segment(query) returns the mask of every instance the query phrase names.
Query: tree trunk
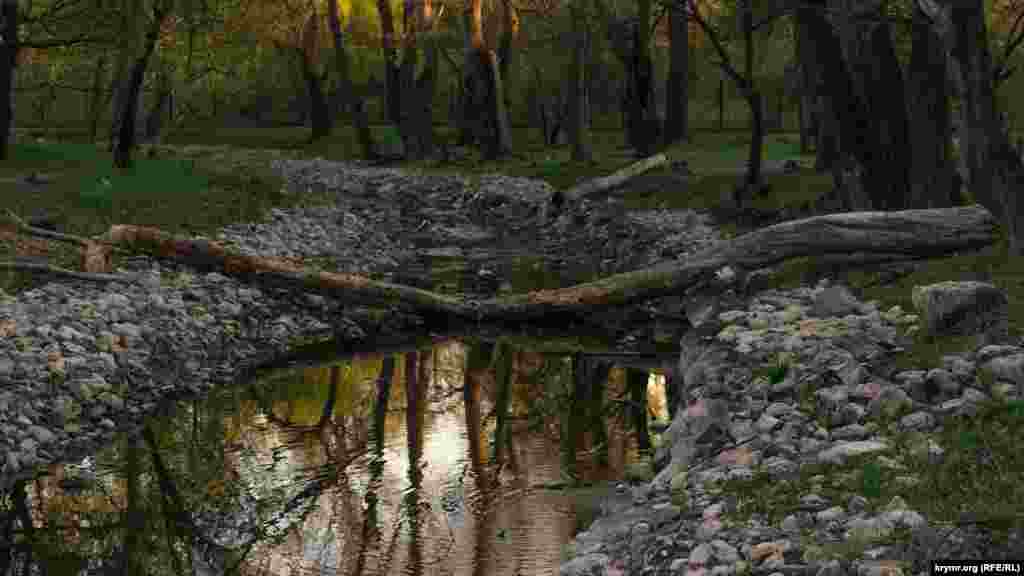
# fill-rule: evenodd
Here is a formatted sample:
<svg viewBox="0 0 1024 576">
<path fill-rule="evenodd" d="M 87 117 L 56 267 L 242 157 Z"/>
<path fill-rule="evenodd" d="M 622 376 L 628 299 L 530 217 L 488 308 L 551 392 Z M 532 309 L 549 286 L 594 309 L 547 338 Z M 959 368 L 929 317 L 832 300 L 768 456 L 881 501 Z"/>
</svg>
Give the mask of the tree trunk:
<svg viewBox="0 0 1024 576">
<path fill-rule="evenodd" d="M 963 91 L 961 105 L 963 112 L 960 140 L 960 153 L 965 159 L 972 193 L 979 203 L 987 207 L 1004 224 L 1012 255 L 1024 254 L 1024 242 L 1019 227 L 1024 219 L 1018 212 L 1024 209 L 1024 203 L 1017 201 L 1017 195 L 1024 186 L 1024 167 L 1019 156 L 1015 153 L 999 116 L 993 83 L 991 57 L 989 53 L 983 3 L 979 0 L 959 3 L 935 2 L 922 0 L 921 7 L 936 24 L 939 35 L 943 37 L 947 52 L 953 62 L 953 70 Z"/>
<path fill-rule="evenodd" d="M 478 322 L 564 323 L 567 315 L 578 316 L 592 313 L 596 308 L 631 304 L 700 287 L 723 290 L 716 282 L 716 273 L 726 266 L 742 271 L 775 265 L 788 259 L 800 257 L 851 259 L 855 262 L 890 261 L 941 256 L 985 247 L 994 243 L 996 223 L 991 214 L 980 206 L 960 208 L 842 214 L 791 221 L 764 228 L 700 251 L 681 262 L 671 262 L 562 289 L 540 291 L 478 301 L 468 301 L 415 288 L 374 281 L 359 276 L 301 268 L 280 259 L 238 254 L 214 242 L 183 239 L 152 228 L 115 225 L 100 239 L 133 251 L 183 262 L 199 270 L 217 272 L 268 288 L 279 287 L 315 292 L 351 303 L 392 306 L 400 304 L 410 307 L 439 329 Z"/>
<path fill-rule="evenodd" d="M 384 54 L 385 98 L 385 112 L 388 122 L 396 126 L 400 124 L 401 114 L 400 72 L 399 68 L 393 16 L 389 0 L 377 0 L 377 7 L 381 23 L 382 47 Z"/>
<path fill-rule="evenodd" d="M 91 87 L 89 129 L 90 142 L 95 142 L 97 137 L 99 126 L 99 122 L 102 114 L 103 92 L 103 81 L 106 69 L 106 64 L 107 52 L 103 51 L 97 59 L 93 75 L 93 81 Z"/>
<path fill-rule="evenodd" d="M 306 87 L 310 106 L 311 135 L 310 142 L 316 141 L 328 136 L 331 132 L 333 120 L 329 103 L 324 93 L 323 82 L 325 75 L 320 75 L 315 58 L 319 27 L 319 16 L 315 11 L 308 16 L 303 32 L 302 45 L 297 48 L 301 70 Z"/>
<path fill-rule="evenodd" d="M 416 6 L 416 0 L 405 0 L 403 10 L 404 35 L 403 39 L 404 47 L 401 62 L 399 66 L 399 85 L 401 114 L 398 122 L 395 123 L 401 136 L 406 157 L 411 160 L 423 158 L 424 152 L 419 149 L 418 123 L 414 117 L 422 112 L 418 104 L 420 95 L 416 93 L 416 72 L 418 57 L 417 49 L 418 21 Z"/>
<path fill-rule="evenodd" d="M 158 76 L 156 91 L 156 100 L 147 114 L 144 124 L 144 133 L 146 140 L 150 142 L 159 141 L 160 136 L 169 102 L 171 86 L 169 77 L 165 68 L 161 67 Z"/>
<path fill-rule="evenodd" d="M 907 79 L 908 95 L 907 105 L 911 145 L 910 186 L 909 208 L 941 208 L 956 205 L 960 193 L 959 186 L 954 187 L 955 168 L 951 156 L 951 132 L 950 109 L 946 58 L 941 40 L 931 27 L 925 15 L 915 6 L 912 27 L 912 49 Z"/>
<path fill-rule="evenodd" d="M 510 118 L 514 117 L 512 109 L 512 99 L 511 94 L 517 90 L 518 70 L 518 54 L 515 47 L 519 34 L 519 16 L 511 0 L 502 0 L 502 16 L 503 28 L 500 46 L 498 51 L 500 75 L 504 85 L 506 111 Z"/>
<path fill-rule="evenodd" d="M 817 119 L 817 132 L 815 136 L 815 164 L 814 169 L 819 172 L 827 172 L 832 170 L 840 160 L 840 132 L 842 124 L 838 117 L 833 99 L 829 96 L 824 94 L 814 99 L 814 114 Z"/>
<path fill-rule="evenodd" d="M 372 161 L 379 158 L 369 126 L 369 122 L 365 110 L 362 92 L 355 91 L 351 78 L 349 66 L 349 55 L 346 48 L 340 22 L 337 0 L 328 0 L 328 24 L 332 34 L 335 53 L 335 61 L 340 94 L 343 109 L 351 113 L 351 119 L 364 159 Z"/>
<path fill-rule="evenodd" d="M 904 102 L 904 80 L 892 42 L 889 23 L 886 19 L 882 3 L 876 0 L 839 0 L 836 19 L 840 48 L 849 80 L 850 94 L 859 104 L 859 123 L 853 124 L 840 107 L 838 113 L 843 124 L 841 130 L 853 130 L 852 138 L 842 135 L 841 154 L 851 154 L 863 168 L 864 188 L 876 209 L 901 209 L 906 206 L 909 189 L 909 169 L 910 163 L 906 107 L 892 105 L 893 101 Z M 854 19 L 849 11 L 874 12 L 880 19 Z"/>
<path fill-rule="evenodd" d="M 872 162 L 871 140 L 878 136 L 868 129 L 874 122 L 865 111 L 865 107 L 857 92 L 838 39 L 820 11 L 812 4 L 804 11 L 822 75 L 821 92 L 821 108 L 818 159 L 824 154 L 833 154 L 830 168 L 835 178 L 835 190 L 842 190 L 846 179 L 842 176 L 848 164 L 842 158 L 852 155 L 861 166 L 868 167 Z M 824 169 L 826 163 L 815 164 L 817 169 Z M 818 0 L 816 6 L 824 5 Z"/>
<path fill-rule="evenodd" d="M 429 156 L 433 151 L 434 146 L 433 125 L 433 109 L 437 72 L 437 44 L 434 35 L 434 18 L 432 1 L 428 0 L 418 3 L 408 0 L 405 4 L 407 29 L 406 36 L 407 42 L 401 68 L 402 72 L 402 93 L 407 96 L 403 100 L 403 118 L 399 127 L 408 159 L 420 159 Z M 421 73 L 416 77 L 418 33 L 426 31 L 426 41 L 424 45 L 425 62 Z"/>
<path fill-rule="evenodd" d="M 807 19 L 806 12 L 810 9 L 802 6 L 797 8 L 793 15 L 794 29 L 794 58 L 797 69 L 794 81 L 797 86 L 798 119 L 800 126 L 800 146 L 802 155 L 810 152 L 810 143 L 816 140 L 819 128 L 816 112 L 817 106 L 818 83 L 821 75 L 818 61 L 815 57 L 815 50 L 809 27 L 814 22 Z"/>
<path fill-rule="evenodd" d="M 688 130 L 689 47 L 688 20 L 684 7 L 674 2 L 669 9 L 670 60 L 666 94 L 665 144 L 670 145 L 681 139 L 689 139 Z"/>
<path fill-rule="evenodd" d="M 573 54 L 569 79 L 570 87 L 569 139 L 572 145 L 572 160 L 576 162 L 589 162 L 592 158 L 589 129 L 585 118 L 586 84 L 585 74 L 589 40 L 589 24 L 587 20 L 587 8 L 579 4 L 587 0 L 573 0 L 570 5 L 573 24 Z"/>
<path fill-rule="evenodd" d="M 303 74 L 308 91 L 311 129 L 311 136 L 310 141 L 316 141 L 328 136 L 332 128 L 332 122 L 329 105 L 323 91 L 322 82 L 323 78 L 316 73 L 314 64 L 304 52 L 300 50 L 299 58 L 301 59 Z"/>
<path fill-rule="evenodd" d="M 128 76 L 124 98 L 121 102 L 120 122 L 116 146 L 114 150 L 114 164 L 118 169 L 125 170 L 131 166 L 131 156 L 135 143 L 135 124 L 139 99 L 139 94 L 144 78 L 147 65 L 155 47 L 162 24 L 172 6 L 169 2 L 165 4 L 162 0 L 158 0 L 153 7 L 152 20 L 144 38 L 143 53 L 135 59 Z"/>
<path fill-rule="evenodd" d="M 754 74 L 753 14 L 750 0 L 743 0 L 741 8 L 742 31 L 744 38 L 744 76 L 739 87 L 747 102 L 750 113 L 751 140 L 744 182 L 737 190 L 734 200 L 737 208 L 747 207 L 754 194 L 759 193 L 763 187 L 762 176 L 762 150 L 764 137 L 763 98 L 755 83 Z"/>
<path fill-rule="evenodd" d="M 636 158 L 643 158 L 652 155 L 660 139 L 657 126 L 652 122 L 651 105 L 653 101 L 653 73 L 649 50 L 650 0 L 640 0 L 640 19 L 634 26 L 632 57 L 630 65 L 631 84 L 628 93 L 629 122 L 628 133 L 629 141 L 636 151 Z"/>
<path fill-rule="evenodd" d="M 906 107 L 892 104 L 905 102 L 903 75 L 893 47 L 889 24 L 884 21 L 875 27 L 870 37 L 870 54 L 865 62 L 866 82 L 865 91 L 869 122 L 865 124 L 873 137 L 867 143 L 866 184 L 873 208 L 885 210 L 900 210 L 906 208 L 909 192 L 910 143 L 908 136 Z"/>
<path fill-rule="evenodd" d="M 465 117 L 463 129 L 470 131 L 473 140 L 480 145 L 482 154 L 489 159 L 497 159 L 511 152 L 511 138 L 502 82 L 496 54 L 487 48 L 483 39 L 482 8 L 481 0 L 470 0 L 467 6 L 467 32 L 463 89 L 463 113 Z"/>
<path fill-rule="evenodd" d="M 724 110 L 725 84 L 724 79 L 719 78 L 717 95 L 718 97 L 718 131 L 724 131 Z"/>
<path fill-rule="evenodd" d="M 0 137 L 0 160 L 7 160 L 10 138 L 11 127 L 13 120 L 13 108 L 12 104 L 14 75 L 17 64 L 18 40 L 17 36 L 18 26 L 18 6 L 16 0 L 2 0 L 0 7 L 0 16 L 3 20 L 2 27 L 2 37 L 4 41 L 0 46 L 0 91 L 0 129 L 3 133 Z"/>
<path fill-rule="evenodd" d="M 753 195 L 760 192 L 764 185 L 762 175 L 762 157 L 764 137 L 764 125 L 762 99 L 760 92 L 756 90 L 752 90 L 747 98 L 751 116 L 751 142 L 748 153 L 748 159 L 743 188 L 745 193 L 743 198 L 737 198 L 737 207 L 745 207 Z"/>
</svg>

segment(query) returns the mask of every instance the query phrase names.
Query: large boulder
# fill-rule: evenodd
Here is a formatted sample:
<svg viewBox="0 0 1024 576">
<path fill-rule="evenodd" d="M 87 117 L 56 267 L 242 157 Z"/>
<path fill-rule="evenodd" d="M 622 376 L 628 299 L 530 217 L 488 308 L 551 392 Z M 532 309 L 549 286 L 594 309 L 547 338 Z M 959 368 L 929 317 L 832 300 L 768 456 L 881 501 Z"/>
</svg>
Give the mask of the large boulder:
<svg viewBox="0 0 1024 576">
<path fill-rule="evenodd" d="M 984 343 L 1002 343 L 1008 338 L 1008 298 L 1004 291 L 991 284 L 971 281 L 948 281 L 930 285 L 914 287 L 912 294 L 912 302 L 921 316 L 925 333 L 932 336 L 955 335 L 979 335 Z"/>
</svg>

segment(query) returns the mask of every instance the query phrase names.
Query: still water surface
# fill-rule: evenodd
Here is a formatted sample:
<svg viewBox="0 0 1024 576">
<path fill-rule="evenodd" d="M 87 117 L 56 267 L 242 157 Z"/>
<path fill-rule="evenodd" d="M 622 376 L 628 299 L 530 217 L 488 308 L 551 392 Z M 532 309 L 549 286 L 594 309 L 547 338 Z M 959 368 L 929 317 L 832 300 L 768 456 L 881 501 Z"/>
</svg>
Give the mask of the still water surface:
<svg viewBox="0 0 1024 576">
<path fill-rule="evenodd" d="M 621 478 L 625 467 L 638 458 L 626 385 L 626 370 L 603 361 L 512 346 L 452 341 L 388 356 L 368 355 L 320 366 L 282 370 L 237 388 L 171 406 L 136 438 L 125 438 L 80 464 L 58 465 L 27 488 L 27 506 L 32 515 L 32 531 L 22 539 L 21 558 L 53 573 L 93 573 L 116 567 L 138 574 L 233 573 L 247 575 L 364 574 L 546 576 L 557 572 L 564 544 L 593 518 L 601 496 L 611 493 L 609 480 Z M 663 378 L 654 371 L 645 380 L 648 415 L 664 417 Z M 494 442 L 503 389 L 508 391 L 505 443 Z M 588 414 L 575 448 L 565 435 L 572 414 Z M 570 470 L 585 487 L 567 489 Z M 594 397 L 603 398 L 602 413 L 593 412 Z"/>
</svg>

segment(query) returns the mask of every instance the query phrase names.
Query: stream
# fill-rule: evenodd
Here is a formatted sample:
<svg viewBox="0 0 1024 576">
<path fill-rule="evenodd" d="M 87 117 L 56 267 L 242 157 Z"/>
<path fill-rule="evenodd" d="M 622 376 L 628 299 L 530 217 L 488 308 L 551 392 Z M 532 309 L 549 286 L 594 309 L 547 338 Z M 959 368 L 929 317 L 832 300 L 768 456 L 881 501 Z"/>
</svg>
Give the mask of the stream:
<svg viewBox="0 0 1024 576">
<path fill-rule="evenodd" d="M 146 574 L 181 573 L 181 568 L 200 574 L 286 575 L 311 574 L 428 574 L 549 575 L 558 570 L 564 544 L 594 518 L 604 497 L 615 497 L 614 484 L 639 457 L 628 411 L 614 402 L 626 392 L 626 370 L 606 358 L 554 353 L 504 340 L 468 342 L 453 340 L 394 353 L 361 355 L 316 366 L 279 369 L 237 387 L 164 407 L 141 438 L 125 438 L 81 462 L 51 466 L 49 473 L 28 486 L 26 499 L 36 532 L 31 539 L 32 562 L 43 573 L 103 573 L 122 562 L 140 562 Z M 583 411 L 581 400 L 571 398 L 577 366 L 608 371 L 602 422 L 607 422 L 606 438 L 589 426 L 575 449 L 568 449 L 559 433 L 572 411 Z M 495 454 L 496 416 L 502 373 L 509 374 L 507 432 L 501 454 Z M 664 376 L 645 371 L 649 415 L 665 418 Z"/>
<path fill-rule="evenodd" d="M 41 475 L 0 498 L 26 528 L 0 535 L 0 574 L 169 574 L 276 576 L 316 574 L 375 575 L 379 574 L 532 576 L 558 573 L 566 544 L 607 506 L 631 497 L 621 480 L 651 473 L 645 443 L 648 423 L 667 419 L 665 377 L 677 359 L 679 336 L 686 324 L 648 306 L 603 310 L 551 334 L 492 328 L 468 335 L 408 335 L 417 343 L 358 354 L 342 350 L 267 366 L 207 395 L 165 403 L 136 437 L 121 433 L 108 447 L 80 461 L 52 465 Z M 536 221 L 529 203 L 505 200 L 483 212 L 484 230 L 496 228 L 495 241 L 467 223 L 436 211 L 461 190 L 452 184 L 422 210 L 410 208 L 390 225 L 372 220 L 387 211 L 366 210 L 366 228 L 410 241 L 416 258 L 404 260 L 390 280 L 444 293 L 483 296 L 565 286 L 675 255 L 679 245 L 695 250 L 714 238 L 694 214 L 658 214 L 658 227 L 625 226 L 620 204 L 602 202 L 537 230 L 523 223 Z M 392 183 L 372 189 L 386 207 L 421 198 Z M 418 229 L 423 238 L 398 233 Z M 629 264 L 620 252 L 639 259 Z"/>
</svg>

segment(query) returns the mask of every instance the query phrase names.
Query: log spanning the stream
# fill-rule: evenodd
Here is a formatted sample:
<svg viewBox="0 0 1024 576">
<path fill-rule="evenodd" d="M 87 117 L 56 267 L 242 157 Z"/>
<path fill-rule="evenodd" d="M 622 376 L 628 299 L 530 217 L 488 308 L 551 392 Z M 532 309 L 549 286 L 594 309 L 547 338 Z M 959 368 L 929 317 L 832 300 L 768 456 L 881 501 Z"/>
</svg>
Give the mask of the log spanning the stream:
<svg viewBox="0 0 1024 576">
<path fill-rule="evenodd" d="M 712 246 L 677 262 L 670 262 L 561 289 L 537 291 L 481 300 L 464 299 L 406 286 L 371 280 L 361 276 L 303 268 L 285 260 L 236 253 L 214 242 L 176 237 L 157 229 L 126 225 L 114 225 L 102 239 L 127 250 L 175 260 L 204 271 L 216 271 L 248 283 L 314 292 L 351 303 L 407 307 L 433 321 L 456 324 L 465 322 L 498 323 L 550 323 L 553 319 L 584 315 L 603 307 L 632 304 L 658 297 L 672 295 L 713 282 L 716 272 L 727 266 L 742 270 L 769 266 L 797 257 L 826 258 L 847 257 L 857 262 L 939 257 L 992 245 L 996 240 L 996 221 L 984 207 L 978 206 L 883 212 L 860 212 L 828 215 L 780 223 Z"/>
</svg>

